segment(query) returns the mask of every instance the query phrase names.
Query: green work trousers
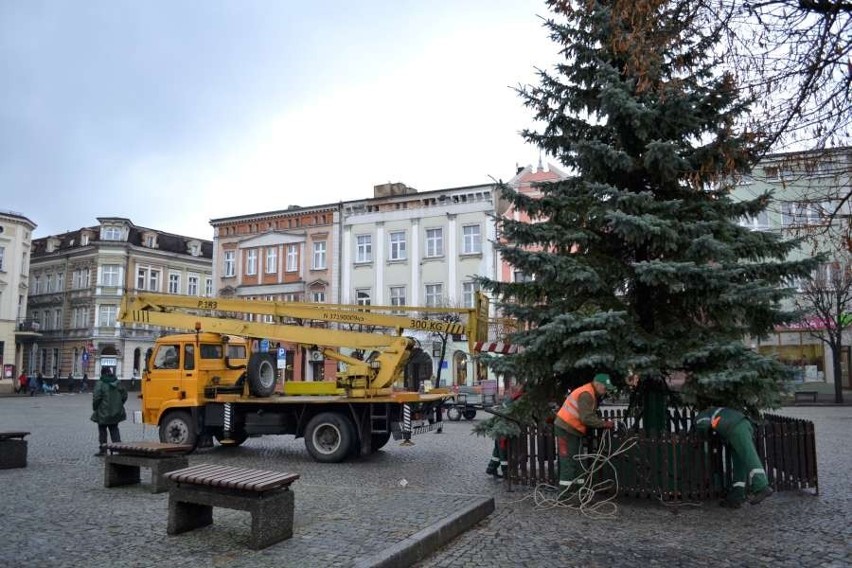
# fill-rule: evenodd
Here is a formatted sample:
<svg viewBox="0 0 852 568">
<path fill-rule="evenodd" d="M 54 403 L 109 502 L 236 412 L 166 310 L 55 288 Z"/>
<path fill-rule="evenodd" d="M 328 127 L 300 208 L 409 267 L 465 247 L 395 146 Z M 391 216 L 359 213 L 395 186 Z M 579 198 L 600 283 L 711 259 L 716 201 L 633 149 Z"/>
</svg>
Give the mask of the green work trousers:
<svg viewBox="0 0 852 568">
<path fill-rule="evenodd" d="M 753 428 L 750 420 L 742 420 L 732 428 L 726 440 L 731 450 L 733 469 L 733 485 L 727 497 L 728 501 L 741 502 L 746 499 L 746 490 L 749 494 L 760 492 L 768 486 L 768 479 L 755 447 Z"/>
<path fill-rule="evenodd" d="M 582 473 L 581 467 L 576 457 L 580 453 L 582 437 L 557 426 L 554 429 L 557 441 L 557 452 L 559 460 L 559 485 L 563 487 L 570 486 L 575 481 L 582 483 L 581 477 Z"/>
<path fill-rule="evenodd" d="M 492 475 L 497 475 L 499 466 L 502 475 L 506 474 L 508 469 L 507 454 L 507 448 L 506 448 L 508 441 L 504 438 L 498 438 L 494 440 L 494 445 L 491 457 L 487 468 L 486 473 Z"/>
</svg>

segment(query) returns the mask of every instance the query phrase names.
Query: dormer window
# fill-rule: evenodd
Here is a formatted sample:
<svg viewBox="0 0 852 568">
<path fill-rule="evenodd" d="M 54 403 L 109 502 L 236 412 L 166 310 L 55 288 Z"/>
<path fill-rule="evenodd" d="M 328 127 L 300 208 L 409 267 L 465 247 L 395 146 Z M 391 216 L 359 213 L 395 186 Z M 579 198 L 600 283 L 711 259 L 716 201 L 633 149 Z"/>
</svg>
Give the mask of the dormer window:
<svg viewBox="0 0 852 568">
<path fill-rule="evenodd" d="M 60 244 L 59 239 L 53 238 L 48 238 L 46 244 L 46 252 L 51 253 L 57 250 Z"/>
<path fill-rule="evenodd" d="M 89 233 L 85 232 L 81 234 L 81 246 L 87 246 L 89 243 L 90 237 Z"/>
<path fill-rule="evenodd" d="M 195 256 L 201 256 L 201 243 L 197 241 L 190 241 L 188 244 L 188 251 L 190 255 Z"/>
<path fill-rule="evenodd" d="M 147 233 L 144 237 L 144 246 L 148 248 L 157 248 L 157 235 L 152 233 Z"/>
<path fill-rule="evenodd" d="M 108 241 L 118 241 L 122 240 L 122 231 L 120 227 L 104 226 L 101 230 L 101 240 Z"/>
</svg>

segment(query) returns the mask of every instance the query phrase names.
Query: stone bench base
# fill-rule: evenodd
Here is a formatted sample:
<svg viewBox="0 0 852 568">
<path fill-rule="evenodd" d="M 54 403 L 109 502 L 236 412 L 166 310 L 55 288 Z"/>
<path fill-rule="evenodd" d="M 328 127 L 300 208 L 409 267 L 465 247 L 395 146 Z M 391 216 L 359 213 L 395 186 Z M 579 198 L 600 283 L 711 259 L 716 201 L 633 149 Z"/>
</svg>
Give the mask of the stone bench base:
<svg viewBox="0 0 852 568">
<path fill-rule="evenodd" d="M 26 440 L 20 439 L 2 439 L 0 442 L 0 469 L 23 468 L 27 466 L 27 462 L 28 444 Z"/>
<path fill-rule="evenodd" d="M 813 391 L 807 390 L 809 391 L 796 391 L 794 394 L 794 401 L 798 401 L 806 398 L 810 399 L 814 402 L 817 402 L 818 391 Z"/>
<path fill-rule="evenodd" d="M 164 456 L 143 456 L 114 454 L 105 456 L 104 487 L 111 487 L 131 485 L 141 483 L 140 467 L 151 468 L 151 493 L 161 493 L 167 491 L 170 485 L 164 474 L 176 470 L 188 467 L 188 459 L 183 456 L 168 455 Z"/>
<path fill-rule="evenodd" d="M 173 535 L 210 525 L 213 521 L 213 506 L 246 511 L 251 513 L 251 534 L 247 545 L 255 550 L 264 548 L 293 536 L 294 498 L 293 492 L 286 488 L 282 488 L 261 493 L 211 487 L 180 484 L 172 486 L 169 491 L 169 509 L 167 533 Z"/>
</svg>

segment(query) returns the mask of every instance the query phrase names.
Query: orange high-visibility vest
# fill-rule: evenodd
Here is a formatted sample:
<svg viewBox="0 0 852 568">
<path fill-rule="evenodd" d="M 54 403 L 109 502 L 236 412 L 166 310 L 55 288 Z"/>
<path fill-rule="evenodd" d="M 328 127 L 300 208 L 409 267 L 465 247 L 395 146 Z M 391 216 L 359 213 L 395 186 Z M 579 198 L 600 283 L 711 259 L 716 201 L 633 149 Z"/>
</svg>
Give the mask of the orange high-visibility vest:
<svg viewBox="0 0 852 568">
<path fill-rule="evenodd" d="M 557 417 L 585 436 L 588 427 L 580 420 L 579 406 L 578 402 L 581 395 L 588 392 L 592 397 L 594 402 L 594 408 L 596 408 L 597 402 L 597 394 L 591 382 L 571 391 L 566 398 L 562 406 L 558 412 Z"/>
</svg>

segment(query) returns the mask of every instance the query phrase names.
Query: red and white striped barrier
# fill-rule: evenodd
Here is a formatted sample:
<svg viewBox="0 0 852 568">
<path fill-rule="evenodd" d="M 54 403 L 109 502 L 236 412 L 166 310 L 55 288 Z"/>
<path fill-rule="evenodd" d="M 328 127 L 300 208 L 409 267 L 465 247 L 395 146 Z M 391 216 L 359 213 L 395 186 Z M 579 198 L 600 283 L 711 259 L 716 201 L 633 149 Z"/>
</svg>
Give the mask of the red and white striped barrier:
<svg viewBox="0 0 852 568">
<path fill-rule="evenodd" d="M 476 342 L 474 348 L 474 352 L 482 352 L 500 354 L 508 354 L 517 353 L 518 349 L 516 345 L 500 342 Z"/>
</svg>

